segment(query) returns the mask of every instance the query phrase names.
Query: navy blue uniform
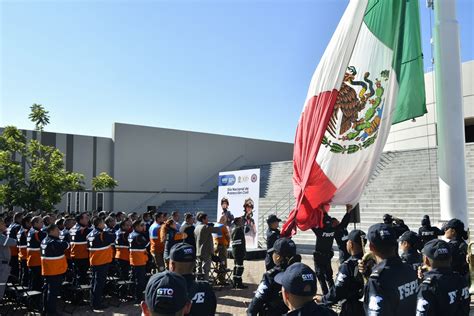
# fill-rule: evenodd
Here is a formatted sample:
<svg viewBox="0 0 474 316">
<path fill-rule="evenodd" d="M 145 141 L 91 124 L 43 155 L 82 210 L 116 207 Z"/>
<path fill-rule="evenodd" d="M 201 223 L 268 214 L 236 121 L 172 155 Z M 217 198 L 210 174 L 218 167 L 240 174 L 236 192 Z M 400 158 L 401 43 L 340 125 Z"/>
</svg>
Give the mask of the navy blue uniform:
<svg viewBox="0 0 474 316">
<path fill-rule="evenodd" d="M 469 290 L 467 282 L 464 278 L 457 273 L 453 272 L 451 268 L 440 268 L 433 269 L 425 273 L 423 282 L 419 285 L 416 316 L 469 316 L 470 301 Z"/>
<path fill-rule="evenodd" d="M 374 316 L 407 316 L 415 314 L 416 306 L 418 282 L 416 273 L 410 265 L 403 263 L 399 257 L 394 257 L 384 260 L 374 267 L 372 274 L 370 276 L 365 288 L 364 303 L 364 307 L 367 315 Z"/>
<path fill-rule="evenodd" d="M 300 308 L 292 311 L 287 314 L 287 316 L 333 316 L 337 315 L 335 312 L 327 308 L 317 304 L 316 302 L 312 301 L 310 301 L 304 305 Z"/>
<path fill-rule="evenodd" d="M 267 251 L 265 259 L 266 272 L 267 271 L 275 267 L 275 265 L 272 258 L 273 252 L 274 251 L 269 251 L 273 246 L 275 242 L 280 236 L 280 231 L 277 229 L 272 229 L 268 228 L 266 232 Z"/>
<path fill-rule="evenodd" d="M 422 245 L 422 247 L 429 241 L 435 239 L 444 234 L 442 230 L 441 230 L 437 227 L 425 225 L 426 226 L 421 226 L 418 231 L 418 235 L 420 236 L 420 240 Z"/>
<path fill-rule="evenodd" d="M 400 255 L 402 262 L 406 263 L 412 266 L 414 268 L 415 272 L 422 263 L 422 255 L 416 250 L 412 248 L 405 252 Z"/>
<path fill-rule="evenodd" d="M 362 275 L 358 273 L 358 260 L 362 259 L 362 254 L 358 254 L 360 255 L 352 256 L 339 267 L 339 271 L 336 277 L 335 285 L 331 287 L 329 291 L 322 299 L 322 304 L 331 305 L 337 304 L 339 301 L 343 301 L 340 314 L 338 315 L 351 316 L 365 315 L 362 303 L 359 300 L 363 297 L 364 283 Z"/>
<path fill-rule="evenodd" d="M 332 249 L 336 233 L 344 229 L 350 220 L 350 213 L 346 213 L 341 221 L 337 226 L 333 227 L 330 220 L 323 228 L 312 228 L 312 230 L 316 236 L 315 250 L 313 254 L 316 275 L 321 287 L 323 294 L 328 294 L 328 289 L 334 285 L 333 276 L 333 271 L 331 265 L 331 260 L 334 255 L 334 251 Z"/>
<path fill-rule="evenodd" d="M 20 270 L 19 267 L 18 249 L 16 245 L 11 247 L 10 248 L 10 254 L 11 252 L 10 263 L 11 269 L 10 274 L 14 276 L 18 279 Z M 8 228 L 6 232 L 8 237 L 13 239 L 17 241 L 18 243 L 17 237 L 19 230 L 20 232 L 21 226 L 19 223 L 13 222 Z"/>
<path fill-rule="evenodd" d="M 217 305 L 217 301 L 216 296 L 212 288 L 208 282 L 204 281 L 195 281 L 194 274 L 182 275 L 186 281 L 188 292 L 189 297 L 192 302 L 190 313 L 185 315 L 191 316 L 195 316 L 214 315 Z"/>
<path fill-rule="evenodd" d="M 467 245 L 465 241 L 460 239 L 449 240 L 449 245 L 451 246 L 452 256 L 452 267 L 453 271 L 458 273 L 467 279 L 469 274 L 469 266 L 466 260 L 467 250 Z"/>
<path fill-rule="evenodd" d="M 287 313 L 288 309 L 284 303 L 280 294 L 282 286 L 274 281 L 274 277 L 279 273 L 284 271 L 281 267 L 276 266 L 272 269 L 265 272 L 252 300 L 247 310 L 247 315 L 282 315 Z"/>
</svg>

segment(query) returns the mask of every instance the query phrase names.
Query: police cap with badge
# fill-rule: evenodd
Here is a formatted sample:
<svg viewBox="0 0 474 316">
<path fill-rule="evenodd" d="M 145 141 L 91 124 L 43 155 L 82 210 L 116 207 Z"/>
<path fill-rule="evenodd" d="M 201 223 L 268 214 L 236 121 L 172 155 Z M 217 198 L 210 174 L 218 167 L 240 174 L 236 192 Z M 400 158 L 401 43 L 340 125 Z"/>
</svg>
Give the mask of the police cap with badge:
<svg viewBox="0 0 474 316">
<path fill-rule="evenodd" d="M 194 247 L 189 244 L 185 243 L 177 243 L 171 248 L 170 253 L 170 259 L 175 262 L 194 262 L 196 258 Z"/>
<path fill-rule="evenodd" d="M 306 265 L 302 263 L 294 263 L 288 267 L 285 271 L 280 273 L 275 276 L 274 280 L 284 288 L 288 292 L 294 295 L 299 296 L 314 296 L 316 293 L 316 276 L 314 272 L 311 268 Z"/>
<path fill-rule="evenodd" d="M 362 246 L 364 246 L 366 243 L 366 234 L 364 231 L 357 229 L 353 229 L 349 234 L 342 237 L 342 240 L 345 241 L 350 240 Z M 363 245 L 362 243 L 363 241 Z"/>
<path fill-rule="evenodd" d="M 169 271 L 165 271 L 154 275 L 149 280 L 145 290 L 145 302 L 151 313 L 158 313 L 164 315 L 173 315 L 182 310 L 189 301 L 187 293 L 187 288 L 185 279 L 180 275 Z"/>
<path fill-rule="evenodd" d="M 269 252 L 274 252 L 283 257 L 287 257 L 288 258 L 293 256 L 296 255 L 296 245 L 292 239 L 286 238 L 280 238 L 275 241 L 275 242 L 272 248 L 266 251 Z"/>
<path fill-rule="evenodd" d="M 420 242 L 418 234 L 412 231 L 405 231 L 398 239 L 398 241 L 402 242 L 405 241 L 409 243 L 410 245 L 415 246 Z"/>
<path fill-rule="evenodd" d="M 446 241 L 439 239 L 435 239 L 426 243 L 422 250 L 422 254 L 430 259 L 437 261 L 444 261 L 450 259 L 452 254 L 451 255 L 451 250 L 450 246 Z"/>
<path fill-rule="evenodd" d="M 397 245 L 397 237 L 395 229 L 390 225 L 382 223 L 378 223 L 380 224 L 375 224 L 369 227 L 367 238 L 375 247 L 393 246 Z"/>
</svg>

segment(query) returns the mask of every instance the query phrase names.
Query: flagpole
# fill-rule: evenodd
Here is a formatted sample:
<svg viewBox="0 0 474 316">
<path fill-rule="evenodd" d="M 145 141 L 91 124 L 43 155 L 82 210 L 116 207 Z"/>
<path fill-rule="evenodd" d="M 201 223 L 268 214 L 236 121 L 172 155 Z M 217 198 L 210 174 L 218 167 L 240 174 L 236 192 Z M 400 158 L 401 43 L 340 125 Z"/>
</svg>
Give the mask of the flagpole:
<svg viewBox="0 0 474 316">
<path fill-rule="evenodd" d="M 468 228 L 468 222 L 465 160 L 465 147 L 464 122 L 462 92 L 459 27 L 456 17 L 456 0 L 433 0 L 434 4 L 435 23 L 434 32 L 435 83 L 436 97 L 438 151 L 438 165 L 440 200 L 440 218 L 442 222 L 455 218 L 461 219 Z"/>
</svg>

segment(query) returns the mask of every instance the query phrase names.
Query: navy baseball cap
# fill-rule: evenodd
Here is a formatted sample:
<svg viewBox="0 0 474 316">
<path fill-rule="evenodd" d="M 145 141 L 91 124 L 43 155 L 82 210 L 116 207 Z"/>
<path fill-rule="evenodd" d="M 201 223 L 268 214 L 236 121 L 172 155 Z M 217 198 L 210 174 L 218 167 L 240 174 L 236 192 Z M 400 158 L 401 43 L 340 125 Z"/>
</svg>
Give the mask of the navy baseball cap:
<svg viewBox="0 0 474 316">
<path fill-rule="evenodd" d="M 445 230 L 452 228 L 456 230 L 457 231 L 464 231 L 464 223 L 460 220 L 455 218 L 450 220 L 449 220 L 447 224 L 445 226 Z"/>
<path fill-rule="evenodd" d="M 275 222 L 281 222 L 281 218 L 280 220 L 275 214 L 272 214 L 268 216 L 267 219 L 267 224 L 269 224 Z"/>
<path fill-rule="evenodd" d="M 446 260 L 452 257 L 450 245 L 445 241 L 440 239 L 434 239 L 426 243 L 422 250 L 422 254 L 429 258 L 433 260 Z"/>
<path fill-rule="evenodd" d="M 280 238 L 275 241 L 275 242 L 272 248 L 266 251 L 268 252 L 274 252 L 278 254 L 283 257 L 290 257 L 295 255 L 296 253 L 296 245 L 292 239 L 286 238 Z"/>
<path fill-rule="evenodd" d="M 397 236 L 396 232 L 392 226 L 384 223 L 378 223 L 380 224 L 375 224 L 369 227 L 367 237 L 370 242 L 376 246 L 392 245 L 397 244 Z"/>
<path fill-rule="evenodd" d="M 342 240 L 345 241 L 350 240 L 359 244 L 360 245 L 362 245 L 362 240 L 364 240 L 364 245 L 366 241 L 366 233 L 363 231 L 358 229 L 354 229 L 347 235 L 342 237 Z"/>
<path fill-rule="evenodd" d="M 406 241 L 411 245 L 416 245 L 419 241 L 419 235 L 412 231 L 405 231 L 397 240 L 401 242 Z"/>
<path fill-rule="evenodd" d="M 172 261 L 179 262 L 194 262 L 196 258 L 194 247 L 189 244 L 185 243 L 177 243 L 171 248 L 170 253 L 170 258 Z"/>
<path fill-rule="evenodd" d="M 285 291 L 298 296 L 314 296 L 316 293 L 316 276 L 313 270 L 308 266 L 302 263 L 294 263 L 288 267 L 285 271 L 280 273 L 275 276 L 274 280 L 279 284 L 281 284 Z"/>
<path fill-rule="evenodd" d="M 184 308 L 186 304 L 189 300 L 187 292 L 187 287 L 185 279 L 180 275 L 173 272 L 165 271 L 160 273 L 153 275 L 149 280 L 145 290 L 145 302 L 147 305 L 149 310 L 154 313 L 158 313 L 164 315 L 173 315 Z"/>
</svg>

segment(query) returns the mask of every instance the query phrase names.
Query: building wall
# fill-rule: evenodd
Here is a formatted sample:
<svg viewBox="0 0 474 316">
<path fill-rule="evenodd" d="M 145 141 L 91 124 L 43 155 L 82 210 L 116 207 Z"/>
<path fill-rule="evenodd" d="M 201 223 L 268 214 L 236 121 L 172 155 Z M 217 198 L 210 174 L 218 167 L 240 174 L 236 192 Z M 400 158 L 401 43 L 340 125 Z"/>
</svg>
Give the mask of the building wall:
<svg viewBox="0 0 474 316">
<path fill-rule="evenodd" d="M 415 122 L 411 121 L 406 121 L 392 126 L 384 151 L 405 150 L 433 147 L 437 147 L 436 136 L 436 112 L 435 95 L 433 77 L 433 72 L 425 73 L 425 87 L 427 107 L 428 113 L 422 117 L 417 118 Z M 462 64 L 463 105 L 465 122 L 466 126 L 474 124 L 474 61 L 470 61 Z"/>
<path fill-rule="evenodd" d="M 291 160 L 294 144 L 202 133 L 115 123 L 114 128 L 114 175 L 120 186 L 119 190 L 200 192 L 207 192 L 216 186 L 218 171 L 233 170 L 246 166 L 262 164 L 274 161 Z M 114 205 L 117 210 L 142 211 L 148 205 L 158 205 L 167 199 L 197 199 L 204 194 L 142 194 L 134 193 L 126 194 L 114 194 Z"/>
</svg>

